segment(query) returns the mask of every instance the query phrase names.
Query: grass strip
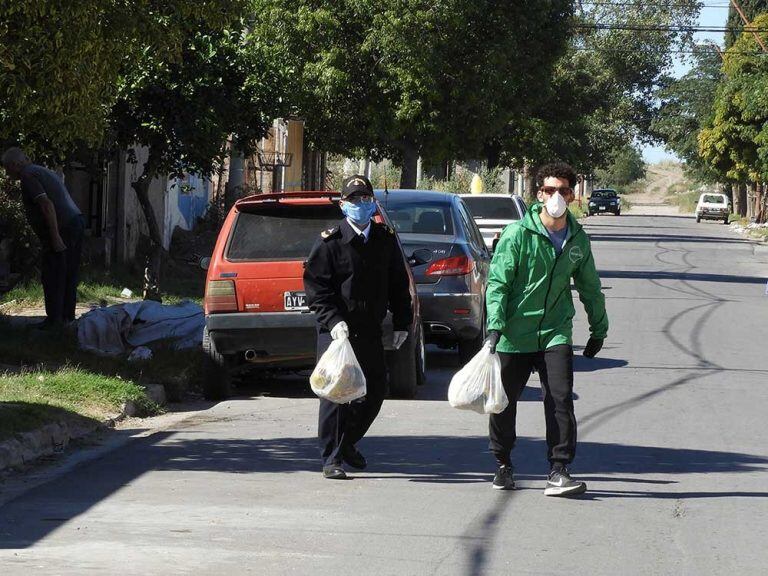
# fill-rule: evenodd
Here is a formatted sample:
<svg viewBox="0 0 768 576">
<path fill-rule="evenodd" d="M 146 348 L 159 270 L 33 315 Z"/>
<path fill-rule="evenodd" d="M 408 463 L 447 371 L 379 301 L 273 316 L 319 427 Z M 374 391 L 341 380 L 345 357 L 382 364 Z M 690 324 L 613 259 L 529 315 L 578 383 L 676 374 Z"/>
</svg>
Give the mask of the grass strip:
<svg viewBox="0 0 768 576">
<path fill-rule="evenodd" d="M 140 297 L 142 292 L 142 279 L 140 274 L 133 274 L 126 270 L 118 269 L 111 270 L 88 268 L 83 268 L 78 289 L 77 302 L 83 304 L 103 305 L 123 301 L 121 294 L 124 288 L 130 289 L 135 297 Z M 187 266 L 182 268 L 177 266 L 166 276 L 162 286 L 164 303 L 173 304 L 186 300 L 202 303 L 205 275 L 204 271 Z M 24 308 L 43 306 L 44 300 L 42 286 L 38 279 L 30 278 L 0 296 L 0 303 L 16 301 L 7 311 L 18 310 Z"/>
<path fill-rule="evenodd" d="M 126 402 L 131 401 L 137 406 L 140 414 L 147 415 L 158 413 L 161 409 L 146 396 L 143 388 L 134 382 L 117 377 L 109 377 L 80 368 L 66 367 L 55 371 L 39 370 L 0 374 L 0 441 L 20 432 L 29 431 L 48 423 L 68 419 L 83 419 L 97 421 L 118 413 Z"/>
<path fill-rule="evenodd" d="M 0 321 L 0 357 L 4 363 L 19 366 L 30 366 L 50 371 L 54 371 L 68 366 L 79 368 L 87 372 L 109 378 L 116 378 L 142 385 L 147 384 L 164 385 L 169 401 L 180 401 L 189 389 L 200 389 L 204 376 L 204 355 L 201 349 L 175 350 L 168 344 L 153 345 L 153 357 L 148 360 L 127 362 L 125 356 L 102 356 L 78 349 L 76 334 L 63 330 L 59 332 L 45 332 Z"/>
</svg>

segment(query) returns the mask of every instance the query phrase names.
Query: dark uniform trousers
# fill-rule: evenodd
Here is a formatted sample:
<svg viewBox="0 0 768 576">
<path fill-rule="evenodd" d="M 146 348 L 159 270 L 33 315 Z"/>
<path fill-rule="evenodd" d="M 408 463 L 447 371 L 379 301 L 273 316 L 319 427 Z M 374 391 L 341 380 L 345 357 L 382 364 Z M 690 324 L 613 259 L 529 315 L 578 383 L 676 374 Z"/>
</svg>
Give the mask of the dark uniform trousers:
<svg viewBox="0 0 768 576">
<path fill-rule="evenodd" d="M 529 353 L 507 353 L 499 352 L 503 385 L 510 402 L 508 406 L 501 414 L 491 414 L 489 424 L 490 450 L 500 464 L 509 464 L 511 451 L 516 441 L 516 404 L 529 379 L 533 366 L 538 372 L 542 387 L 549 461 L 568 464 L 575 458 L 577 435 L 577 428 L 573 400 L 573 353 L 571 345 L 558 345 L 541 352 Z"/>
<path fill-rule="evenodd" d="M 377 416 L 387 393 L 387 372 L 383 347 L 380 333 L 367 334 L 350 334 L 350 342 L 365 375 L 367 393 L 365 397 L 347 404 L 338 404 L 320 398 L 318 436 L 323 464 L 341 463 L 343 449 L 348 446 L 354 446 L 366 433 Z M 321 333 L 318 340 L 318 357 L 326 350 L 332 340 L 329 333 Z"/>
<path fill-rule="evenodd" d="M 75 311 L 84 228 L 83 216 L 75 216 L 67 225 L 60 228 L 59 233 L 66 247 L 66 251 L 56 253 L 49 249 L 43 251 L 41 257 L 41 282 L 43 287 L 46 313 L 47 319 L 51 322 L 68 322 L 75 319 Z"/>
</svg>

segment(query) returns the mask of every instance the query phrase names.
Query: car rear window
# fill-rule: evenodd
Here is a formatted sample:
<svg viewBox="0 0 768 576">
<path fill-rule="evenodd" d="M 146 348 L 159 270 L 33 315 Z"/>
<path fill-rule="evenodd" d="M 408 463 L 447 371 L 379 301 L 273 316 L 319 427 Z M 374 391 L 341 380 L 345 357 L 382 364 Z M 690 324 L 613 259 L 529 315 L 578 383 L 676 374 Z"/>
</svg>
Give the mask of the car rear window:
<svg viewBox="0 0 768 576">
<path fill-rule="evenodd" d="M 448 235 L 453 236 L 454 229 L 450 206 L 445 204 L 427 203 L 400 203 L 394 204 L 389 202 L 386 207 L 387 214 L 398 232 L 403 233 Z"/>
<path fill-rule="evenodd" d="M 718 195 L 704 195 L 703 200 L 703 202 L 708 203 L 719 204 L 723 204 L 726 202 L 725 197 Z"/>
<path fill-rule="evenodd" d="M 464 196 L 463 199 L 475 219 L 488 219 L 517 220 L 521 218 L 513 199 L 509 198 L 483 197 L 479 195 L 475 197 Z"/>
<path fill-rule="evenodd" d="M 336 204 L 318 205 L 293 205 L 279 204 L 251 208 L 246 212 L 239 212 L 227 247 L 226 258 L 232 261 L 272 261 L 306 259 L 320 233 L 324 230 L 337 224 L 343 216 Z"/>
</svg>

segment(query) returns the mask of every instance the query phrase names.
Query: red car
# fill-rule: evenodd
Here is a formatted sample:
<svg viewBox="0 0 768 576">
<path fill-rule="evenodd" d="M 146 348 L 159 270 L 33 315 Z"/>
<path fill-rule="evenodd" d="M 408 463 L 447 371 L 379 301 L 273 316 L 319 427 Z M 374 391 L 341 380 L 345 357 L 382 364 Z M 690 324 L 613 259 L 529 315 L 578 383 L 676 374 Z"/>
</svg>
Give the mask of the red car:
<svg viewBox="0 0 768 576">
<path fill-rule="evenodd" d="M 203 339 L 203 348 L 214 371 L 206 380 L 205 395 L 209 398 L 223 398 L 229 394 L 232 374 L 252 368 L 268 370 L 288 370 L 311 369 L 315 366 L 317 335 L 315 317 L 307 307 L 302 276 L 304 264 L 320 232 L 337 224 L 343 217 L 338 205 L 339 193 L 327 192 L 292 192 L 256 195 L 241 199 L 231 209 L 220 231 L 208 268 L 204 304 L 206 323 Z M 424 341 L 415 286 L 409 265 L 407 267 L 414 312 L 408 338 L 399 350 L 392 349 L 391 313 L 384 323 L 384 343 L 390 375 L 390 394 L 401 397 L 412 397 L 424 379 Z M 375 221 L 392 225 L 383 209 L 378 205 Z M 404 259 L 408 265 L 420 262 L 421 253 Z"/>
</svg>

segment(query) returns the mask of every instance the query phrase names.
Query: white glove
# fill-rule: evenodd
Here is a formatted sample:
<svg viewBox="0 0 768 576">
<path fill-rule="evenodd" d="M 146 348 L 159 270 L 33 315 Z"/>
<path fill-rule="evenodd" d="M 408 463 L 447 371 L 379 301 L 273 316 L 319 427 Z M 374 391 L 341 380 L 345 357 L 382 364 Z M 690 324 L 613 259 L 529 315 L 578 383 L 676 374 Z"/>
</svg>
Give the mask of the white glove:
<svg viewBox="0 0 768 576">
<path fill-rule="evenodd" d="M 330 332 L 332 339 L 336 340 L 349 337 L 349 331 L 347 323 L 345 321 L 341 321 L 332 328 Z"/>
<path fill-rule="evenodd" d="M 399 349 L 403 344 L 406 340 L 408 336 L 408 331 L 394 331 L 393 336 L 393 345 L 394 349 Z"/>
</svg>

